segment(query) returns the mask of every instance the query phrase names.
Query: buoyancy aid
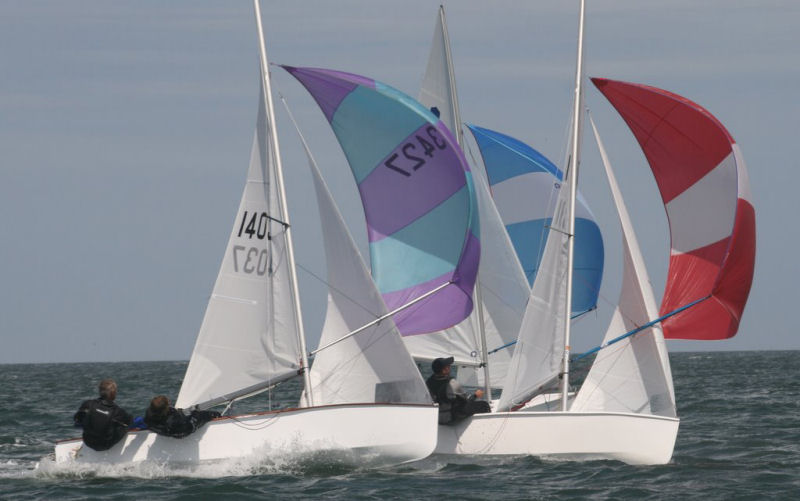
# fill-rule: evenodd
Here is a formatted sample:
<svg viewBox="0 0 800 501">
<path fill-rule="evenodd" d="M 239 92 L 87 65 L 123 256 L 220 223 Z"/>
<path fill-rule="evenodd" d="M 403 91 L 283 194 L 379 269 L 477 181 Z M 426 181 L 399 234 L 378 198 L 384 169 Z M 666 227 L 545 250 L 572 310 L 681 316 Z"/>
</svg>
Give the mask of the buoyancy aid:
<svg viewBox="0 0 800 501">
<path fill-rule="evenodd" d="M 129 415 L 115 404 L 101 399 L 84 401 L 75 417 L 76 424 L 80 424 L 83 429 L 83 441 L 89 447 L 98 451 L 107 450 L 124 437 L 131 420 Z"/>
<path fill-rule="evenodd" d="M 439 424 L 449 424 L 452 420 L 452 409 L 456 399 L 449 398 L 448 393 L 451 377 L 441 377 L 434 374 L 426 380 L 426 384 L 433 399 L 439 406 Z"/>
</svg>

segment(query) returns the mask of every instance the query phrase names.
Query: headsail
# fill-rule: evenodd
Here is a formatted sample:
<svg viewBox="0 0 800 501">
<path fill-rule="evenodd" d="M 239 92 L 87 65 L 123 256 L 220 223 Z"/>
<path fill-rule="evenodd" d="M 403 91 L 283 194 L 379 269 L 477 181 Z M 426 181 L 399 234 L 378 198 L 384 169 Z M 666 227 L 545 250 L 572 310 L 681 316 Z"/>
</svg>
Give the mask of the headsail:
<svg viewBox="0 0 800 501">
<path fill-rule="evenodd" d="M 755 212 L 752 204 L 746 168 L 738 146 L 723 125 L 705 109 L 689 100 L 667 91 L 645 85 L 595 78 L 594 83 L 626 121 L 647 157 L 660 191 L 670 225 L 671 253 L 668 277 L 661 308 L 662 315 L 706 296 L 706 300 L 664 321 L 663 327 L 665 338 L 714 340 L 732 337 L 736 333 L 752 282 L 755 259 Z"/>
<path fill-rule="evenodd" d="M 420 373 L 406 349 L 392 318 L 386 318 L 379 323 L 318 352 L 310 371 L 310 377 L 315 405 L 326 405 L 342 403 L 430 403 L 430 397 Z M 386 307 L 370 276 L 369 272 L 303 139 L 311 171 L 317 198 L 327 264 L 328 302 L 326 317 L 319 346 L 327 345 L 388 313 Z"/>
<path fill-rule="evenodd" d="M 269 149 L 268 124 L 262 90 L 258 111 L 257 125 L 245 187 L 220 269 L 176 403 L 176 407 L 187 408 L 197 405 L 207 407 L 253 391 L 295 375 L 299 369 L 300 351 L 298 344 L 298 329 L 286 255 L 287 250 L 286 227 L 282 224 L 273 164 L 273 152 Z"/>
<path fill-rule="evenodd" d="M 656 325 L 602 349 L 598 353 L 586 378 L 571 407 L 571 411 L 596 411 L 629 412 L 676 417 L 675 398 L 668 355 L 660 325 Z M 650 284 L 642 255 L 624 202 L 595 124 L 591 123 L 605 168 L 622 229 L 624 257 L 623 281 L 619 301 L 604 339 L 603 344 L 658 317 L 656 301 Z"/>
<path fill-rule="evenodd" d="M 395 315 L 394 320 L 403 335 L 412 335 L 444 329 L 464 319 L 472 309 L 472 293 L 476 277 L 480 250 L 477 206 L 469 167 L 453 136 L 437 117 L 410 97 L 384 84 L 361 76 L 330 70 L 283 66 L 312 94 L 329 121 L 347 157 L 360 192 L 368 229 L 372 274 L 388 308 L 392 310 L 446 283 L 452 284 L 429 298 Z"/>
<path fill-rule="evenodd" d="M 554 208 L 553 177 L 560 181 L 563 177 L 562 171 L 540 153 L 523 142 L 501 133 L 473 125 L 467 124 L 477 143 L 484 161 L 495 204 L 502 218 L 530 285 L 533 285 L 544 249 Z M 576 208 L 576 225 L 572 309 L 573 315 L 593 309 L 596 305 L 602 278 L 604 259 L 604 248 L 600 230 L 586 201 L 579 193 Z"/>
</svg>

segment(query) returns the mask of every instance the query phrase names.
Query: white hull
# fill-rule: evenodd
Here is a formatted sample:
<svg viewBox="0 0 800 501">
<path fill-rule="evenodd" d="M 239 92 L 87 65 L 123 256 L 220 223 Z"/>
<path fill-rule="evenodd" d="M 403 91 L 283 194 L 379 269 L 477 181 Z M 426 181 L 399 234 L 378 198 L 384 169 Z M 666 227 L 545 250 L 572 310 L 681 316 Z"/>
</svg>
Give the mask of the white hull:
<svg viewBox="0 0 800 501">
<path fill-rule="evenodd" d="M 435 454 L 483 455 L 533 455 L 575 460 L 610 459 L 632 464 L 666 464 L 671 460 L 680 419 L 638 414 L 599 412 L 533 412 L 520 411 L 476 415 L 452 426 L 439 426 L 439 437 Z"/>
<path fill-rule="evenodd" d="M 269 412 L 222 418 L 212 421 L 190 436 L 180 439 L 161 436 L 145 430 L 129 432 L 125 439 L 107 451 L 97 452 L 85 446 L 80 438 L 56 443 L 55 456 L 57 463 L 69 462 L 115 464 L 144 461 L 190 464 L 263 454 L 302 455 L 323 452 L 339 452 L 336 457 L 355 464 L 385 465 L 398 464 L 421 459 L 431 454 L 436 444 L 437 407 L 430 405 L 376 404 L 346 404 Z"/>
</svg>

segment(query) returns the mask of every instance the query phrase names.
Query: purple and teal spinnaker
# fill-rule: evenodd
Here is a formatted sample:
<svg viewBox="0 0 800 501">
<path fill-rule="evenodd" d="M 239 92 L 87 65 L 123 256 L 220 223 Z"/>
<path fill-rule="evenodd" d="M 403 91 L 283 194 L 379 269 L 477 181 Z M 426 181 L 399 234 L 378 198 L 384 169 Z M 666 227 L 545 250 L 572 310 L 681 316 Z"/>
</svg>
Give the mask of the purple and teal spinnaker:
<svg viewBox="0 0 800 501">
<path fill-rule="evenodd" d="M 331 70 L 282 66 L 310 92 L 327 118 L 347 158 L 359 190 L 366 218 L 373 278 L 390 311 L 401 306 L 446 283 L 451 284 L 429 297 L 395 315 L 394 320 L 402 335 L 420 334 L 445 329 L 465 319 L 472 310 L 472 293 L 476 279 L 480 253 L 477 205 L 471 174 L 463 153 L 447 127 L 427 109 L 412 98 L 389 86 L 361 76 Z"/>
<path fill-rule="evenodd" d="M 501 133 L 473 125 L 467 124 L 479 147 L 486 169 L 494 200 L 530 284 L 534 282 L 547 238 L 555 198 L 553 188 L 562 178 L 563 174 L 556 166 L 540 153 L 523 142 Z M 601 283 L 604 261 L 604 247 L 600 230 L 588 205 L 579 194 L 576 205 L 574 271 L 572 314 L 579 314 L 595 308 Z"/>
</svg>

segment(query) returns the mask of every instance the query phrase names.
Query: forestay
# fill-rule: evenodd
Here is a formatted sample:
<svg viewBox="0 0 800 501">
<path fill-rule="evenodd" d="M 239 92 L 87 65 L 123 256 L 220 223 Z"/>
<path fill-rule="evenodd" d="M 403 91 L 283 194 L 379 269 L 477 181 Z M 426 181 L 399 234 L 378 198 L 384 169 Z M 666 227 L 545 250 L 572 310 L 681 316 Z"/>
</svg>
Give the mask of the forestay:
<svg viewBox="0 0 800 501">
<path fill-rule="evenodd" d="M 295 308 L 291 289 L 287 253 L 286 228 L 282 222 L 274 171 L 274 156 L 268 141 L 269 128 L 262 90 L 247 180 L 220 269 L 176 403 L 176 407 L 187 408 L 195 406 L 208 407 L 248 393 L 295 375 L 299 368 L 300 352 Z"/>
<path fill-rule="evenodd" d="M 489 129 L 467 124 L 475 139 L 484 162 L 495 203 L 518 256 L 530 285 L 534 283 L 546 242 L 555 201 L 553 181 L 562 179 L 563 173 L 543 155 L 526 144 L 509 136 Z M 573 277 L 572 315 L 579 314 L 595 308 L 601 283 L 604 261 L 604 248 L 600 230 L 588 205 L 579 192 L 576 207 Z"/>
<path fill-rule="evenodd" d="M 670 225 L 671 251 L 668 277 L 661 306 L 661 315 L 700 299 L 710 298 L 664 321 L 662 325 L 665 338 L 698 339 L 724 339 L 735 335 L 751 287 L 755 258 L 755 212 L 752 204 L 746 168 L 737 144 L 719 121 L 706 110 L 692 101 L 667 91 L 644 85 L 596 78 L 592 81 L 617 110 L 628 125 L 645 153 L 659 188 Z"/>
<path fill-rule="evenodd" d="M 318 103 L 343 148 L 358 186 L 366 218 L 373 278 L 389 310 L 393 310 L 447 283 L 452 283 L 435 294 L 395 315 L 394 321 L 403 336 L 442 330 L 463 320 L 472 310 L 472 293 L 476 277 L 480 250 L 477 207 L 471 175 L 464 156 L 449 130 L 429 111 L 412 98 L 389 86 L 361 76 L 330 70 L 283 66 L 304 85 Z"/>
<path fill-rule="evenodd" d="M 431 403 L 430 397 L 422 377 L 406 349 L 393 321 L 390 317 L 317 353 L 310 372 L 310 377 L 315 405 L 346 403 Z M 351 236 L 307 147 L 306 149 L 317 198 L 327 264 L 328 294 L 327 312 L 319 346 L 328 345 L 387 313 L 383 300 L 376 288 Z"/>
<path fill-rule="evenodd" d="M 587 376 L 571 407 L 571 411 L 585 411 L 627 412 L 660 415 L 670 417 L 676 417 L 675 398 L 668 355 L 660 325 L 656 325 L 608 346 L 599 351 Z M 602 158 L 622 229 L 624 266 L 622 286 L 618 303 L 603 341 L 603 345 L 623 334 L 649 322 L 658 317 L 657 304 L 649 280 L 644 262 L 631 221 L 595 124 L 590 121 Z"/>
</svg>

